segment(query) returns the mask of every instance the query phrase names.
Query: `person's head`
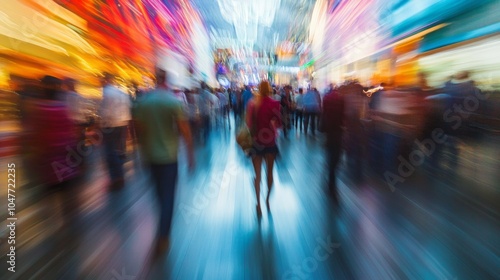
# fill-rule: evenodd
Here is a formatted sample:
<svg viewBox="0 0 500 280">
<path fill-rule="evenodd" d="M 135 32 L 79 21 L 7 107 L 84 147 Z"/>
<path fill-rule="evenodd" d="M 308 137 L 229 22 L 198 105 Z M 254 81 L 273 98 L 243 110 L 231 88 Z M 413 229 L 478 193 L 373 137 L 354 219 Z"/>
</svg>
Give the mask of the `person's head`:
<svg viewBox="0 0 500 280">
<path fill-rule="evenodd" d="M 43 90 L 43 94 L 42 98 L 46 99 L 55 100 L 58 98 L 57 94 L 58 94 L 61 88 L 62 82 L 61 80 L 55 77 L 46 75 L 42 78 L 41 83 Z"/>
<path fill-rule="evenodd" d="M 9 81 L 9 86 L 11 90 L 16 92 L 21 91 L 26 87 L 26 81 L 22 81 L 24 80 L 20 77 L 15 75 L 12 75 L 11 73 Z"/>
<path fill-rule="evenodd" d="M 460 71 L 462 72 L 458 72 L 455 76 L 455 79 L 460 80 L 465 80 L 469 79 L 470 75 L 471 74 L 467 71 Z"/>
<path fill-rule="evenodd" d="M 269 82 L 267 81 L 262 81 L 259 85 L 259 94 L 262 96 L 271 96 L 272 94 L 272 89 Z"/>
<path fill-rule="evenodd" d="M 303 88 L 299 88 L 299 92 L 298 90 L 299 94 L 303 94 Z"/>
<path fill-rule="evenodd" d="M 103 73 L 102 84 L 104 85 L 113 84 L 114 80 L 114 75 L 110 73 L 106 72 Z"/>
<path fill-rule="evenodd" d="M 75 79 L 69 78 L 65 78 L 63 81 L 63 85 L 66 90 L 69 91 L 75 91 L 76 81 Z"/>
<path fill-rule="evenodd" d="M 167 73 L 164 69 L 157 67 L 155 70 L 155 75 L 156 83 L 157 87 L 164 86 L 166 86 L 167 78 Z"/>
</svg>

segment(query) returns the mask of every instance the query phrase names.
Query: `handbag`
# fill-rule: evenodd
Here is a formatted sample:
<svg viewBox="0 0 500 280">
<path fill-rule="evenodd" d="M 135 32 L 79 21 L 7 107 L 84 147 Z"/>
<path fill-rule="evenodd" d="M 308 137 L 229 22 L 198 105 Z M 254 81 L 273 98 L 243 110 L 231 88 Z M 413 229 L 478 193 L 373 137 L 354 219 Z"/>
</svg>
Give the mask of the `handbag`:
<svg viewBox="0 0 500 280">
<path fill-rule="evenodd" d="M 243 151 L 247 151 L 253 147 L 253 135 L 255 134 L 256 126 L 256 119 L 255 108 L 253 108 L 252 115 L 252 129 L 250 129 L 247 125 L 245 121 L 244 120 L 236 136 L 236 141 Z"/>
</svg>

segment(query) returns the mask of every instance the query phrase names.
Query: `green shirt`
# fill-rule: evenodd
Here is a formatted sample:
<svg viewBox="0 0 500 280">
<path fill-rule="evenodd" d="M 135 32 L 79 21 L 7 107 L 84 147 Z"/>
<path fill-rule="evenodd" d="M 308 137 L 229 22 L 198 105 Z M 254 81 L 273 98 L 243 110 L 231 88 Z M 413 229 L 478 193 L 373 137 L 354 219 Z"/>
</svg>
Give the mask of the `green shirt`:
<svg viewBox="0 0 500 280">
<path fill-rule="evenodd" d="M 133 111 L 134 118 L 138 124 L 140 128 L 137 132 L 142 151 L 146 161 L 155 164 L 167 164 L 177 162 L 177 156 L 179 144 L 179 133 L 177 125 L 177 120 L 185 120 L 185 115 L 182 104 L 170 91 L 163 89 L 157 89 L 144 95 L 137 103 Z"/>
</svg>

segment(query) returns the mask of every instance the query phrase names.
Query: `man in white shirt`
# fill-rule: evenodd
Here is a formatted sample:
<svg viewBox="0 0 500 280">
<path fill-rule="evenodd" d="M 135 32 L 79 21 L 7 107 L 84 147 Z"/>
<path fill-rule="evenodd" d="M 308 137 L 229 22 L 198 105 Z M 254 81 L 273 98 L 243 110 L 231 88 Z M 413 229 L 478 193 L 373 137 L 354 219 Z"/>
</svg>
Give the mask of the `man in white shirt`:
<svg viewBox="0 0 500 280">
<path fill-rule="evenodd" d="M 70 78 L 66 78 L 63 82 L 65 90 L 64 99 L 63 101 L 65 101 L 69 110 L 70 117 L 74 122 L 77 126 L 82 127 L 87 124 L 87 120 L 85 112 L 85 107 L 86 99 L 78 93 L 76 92 L 75 87 L 76 81 Z"/>
<path fill-rule="evenodd" d="M 111 180 L 111 190 L 118 190 L 124 187 L 124 175 L 123 166 L 126 154 L 126 146 L 127 128 L 131 119 L 131 102 L 128 95 L 113 85 L 114 77 L 106 72 L 103 83 L 103 98 L 100 105 L 99 112 L 101 119 L 101 128 L 103 133 L 104 147 Z"/>
</svg>

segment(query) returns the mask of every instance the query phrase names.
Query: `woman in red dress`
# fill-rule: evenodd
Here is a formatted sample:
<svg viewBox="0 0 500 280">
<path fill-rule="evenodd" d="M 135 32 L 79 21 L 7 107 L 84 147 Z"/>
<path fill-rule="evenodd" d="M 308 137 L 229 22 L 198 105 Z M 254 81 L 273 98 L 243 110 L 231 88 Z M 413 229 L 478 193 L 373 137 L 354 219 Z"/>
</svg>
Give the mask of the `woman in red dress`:
<svg viewBox="0 0 500 280">
<path fill-rule="evenodd" d="M 273 91 L 268 81 L 262 81 L 259 85 L 259 94 L 251 100 L 247 107 L 246 122 L 252 133 L 253 139 L 253 146 L 250 152 L 255 172 L 254 184 L 255 188 L 257 203 L 256 208 L 258 216 L 261 217 L 260 192 L 261 170 L 262 162 L 265 160 L 267 168 L 267 176 L 268 192 L 266 200 L 266 204 L 269 210 L 269 199 L 273 183 L 273 172 L 274 162 L 279 152 L 277 145 L 277 128 L 281 127 L 281 110 L 279 102 L 272 99 L 271 96 Z"/>
</svg>

